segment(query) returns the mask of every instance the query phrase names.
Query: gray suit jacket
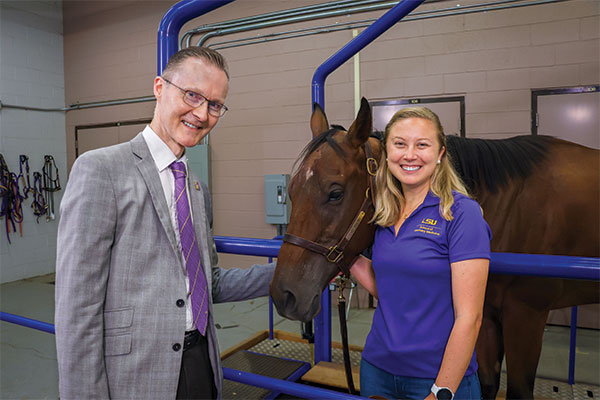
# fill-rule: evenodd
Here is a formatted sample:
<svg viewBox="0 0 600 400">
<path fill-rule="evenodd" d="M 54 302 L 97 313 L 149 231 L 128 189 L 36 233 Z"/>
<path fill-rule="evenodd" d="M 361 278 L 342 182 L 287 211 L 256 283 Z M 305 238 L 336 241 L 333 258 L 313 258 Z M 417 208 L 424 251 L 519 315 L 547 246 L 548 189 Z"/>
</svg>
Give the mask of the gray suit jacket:
<svg viewBox="0 0 600 400">
<path fill-rule="evenodd" d="M 176 305 L 178 299 L 186 299 L 185 271 L 157 170 L 143 136 L 139 134 L 130 142 L 88 152 L 79 157 L 73 166 L 62 202 L 57 244 L 55 325 L 59 372 L 60 399 L 175 399 L 183 350 L 175 350 L 175 343 L 182 344 L 186 325 L 186 309 Z M 212 289 L 207 332 L 209 351 L 217 389 L 221 396 L 222 372 L 211 303 L 241 300 L 267 295 L 275 264 L 244 269 L 219 269 L 211 228 L 212 211 L 206 186 L 190 173 L 189 188 L 195 231 L 208 284 Z"/>
</svg>

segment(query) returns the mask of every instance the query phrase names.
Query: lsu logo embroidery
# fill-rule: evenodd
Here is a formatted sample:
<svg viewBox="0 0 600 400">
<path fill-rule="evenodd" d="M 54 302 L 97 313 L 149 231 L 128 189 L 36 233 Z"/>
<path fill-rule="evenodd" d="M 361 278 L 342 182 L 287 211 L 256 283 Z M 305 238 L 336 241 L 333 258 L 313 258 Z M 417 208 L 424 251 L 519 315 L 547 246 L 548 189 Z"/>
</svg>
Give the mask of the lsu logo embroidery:
<svg viewBox="0 0 600 400">
<path fill-rule="evenodd" d="M 434 219 L 427 218 L 423 218 L 421 222 L 414 231 L 414 232 L 418 232 L 436 236 L 440 236 L 442 228 L 436 226 L 438 221 Z"/>
</svg>

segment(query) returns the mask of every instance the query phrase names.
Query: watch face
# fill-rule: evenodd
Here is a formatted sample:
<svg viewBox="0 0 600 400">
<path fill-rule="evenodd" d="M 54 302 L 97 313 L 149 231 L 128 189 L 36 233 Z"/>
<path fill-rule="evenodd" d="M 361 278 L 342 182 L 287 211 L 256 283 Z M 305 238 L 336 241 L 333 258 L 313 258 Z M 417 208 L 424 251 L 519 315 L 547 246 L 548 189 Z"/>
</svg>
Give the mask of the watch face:
<svg viewBox="0 0 600 400">
<path fill-rule="evenodd" d="M 453 399 L 453 395 L 451 391 L 449 389 L 445 388 L 440 388 L 442 389 L 439 389 L 436 396 L 437 400 L 451 400 Z"/>
</svg>

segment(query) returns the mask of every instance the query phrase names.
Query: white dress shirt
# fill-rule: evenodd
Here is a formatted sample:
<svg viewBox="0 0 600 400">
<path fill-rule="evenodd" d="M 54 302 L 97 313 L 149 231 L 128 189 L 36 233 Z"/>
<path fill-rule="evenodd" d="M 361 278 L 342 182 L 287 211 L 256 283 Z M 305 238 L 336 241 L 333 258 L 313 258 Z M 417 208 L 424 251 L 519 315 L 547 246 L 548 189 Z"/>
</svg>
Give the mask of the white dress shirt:
<svg viewBox="0 0 600 400">
<path fill-rule="evenodd" d="M 179 233 L 178 223 L 176 214 L 174 187 L 174 176 L 169 167 L 173 162 L 180 161 L 185 164 L 186 172 L 187 177 L 189 172 L 185 150 L 182 156 L 178 159 L 164 141 L 147 125 L 142 133 L 157 168 L 168 207 L 179 250 L 183 253 Z M 186 306 L 186 331 L 196 329 L 193 323 L 192 315 L 191 300 L 189 292 L 189 281 L 186 266 L 182 265 L 185 275 L 187 293 Z M 189 196 L 189 186 L 185 186 L 188 199 L 191 208 L 191 202 Z M 193 222 L 193 212 L 190 216 Z"/>
</svg>

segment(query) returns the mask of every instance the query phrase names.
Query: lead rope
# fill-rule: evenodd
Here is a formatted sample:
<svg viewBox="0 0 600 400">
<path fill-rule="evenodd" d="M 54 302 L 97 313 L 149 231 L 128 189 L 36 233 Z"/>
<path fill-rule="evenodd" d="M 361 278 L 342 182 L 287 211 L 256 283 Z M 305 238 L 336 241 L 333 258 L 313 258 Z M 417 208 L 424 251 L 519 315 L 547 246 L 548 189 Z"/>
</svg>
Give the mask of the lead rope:
<svg viewBox="0 0 600 400">
<path fill-rule="evenodd" d="M 346 316 L 346 302 L 343 291 L 349 278 L 347 275 L 341 275 L 336 278 L 339 292 L 338 297 L 338 311 L 340 323 L 340 331 L 342 342 L 344 365 L 346 377 L 349 393 L 353 395 L 359 395 L 354 386 L 349 349 Z"/>
</svg>

